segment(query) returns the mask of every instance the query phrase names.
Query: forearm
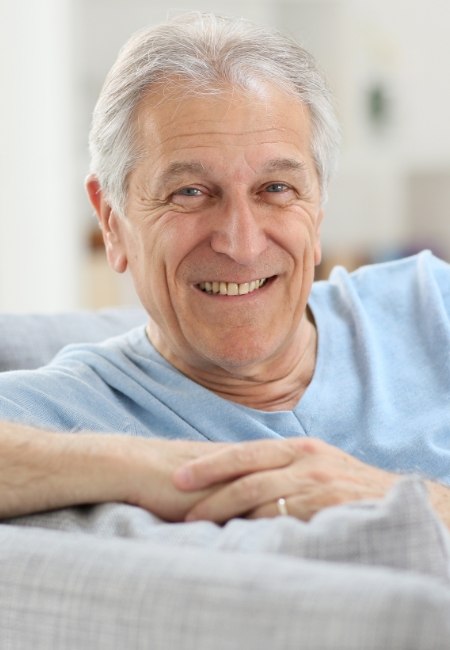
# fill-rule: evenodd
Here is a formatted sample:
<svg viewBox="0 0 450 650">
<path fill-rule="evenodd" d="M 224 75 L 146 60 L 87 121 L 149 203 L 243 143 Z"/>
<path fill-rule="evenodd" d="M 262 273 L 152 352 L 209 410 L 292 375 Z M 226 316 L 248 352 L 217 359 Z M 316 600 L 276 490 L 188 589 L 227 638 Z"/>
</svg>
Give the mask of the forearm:
<svg viewBox="0 0 450 650">
<path fill-rule="evenodd" d="M 98 434 L 62 434 L 40 430 L 18 424 L 4 423 L 0 423 L 0 517 L 3 518 L 72 505 L 100 502 L 107 500 L 120 500 L 121 483 L 113 480 L 117 475 L 117 453 L 112 436 L 105 436 Z"/>
<path fill-rule="evenodd" d="M 210 451 L 212 443 L 175 440 L 149 439 L 118 434 L 90 433 L 57 433 L 35 429 L 19 424 L 0 422 L 0 519 L 69 506 L 114 501 L 129 503 L 148 509 L 162 518 L 172 521 L 181 521 L 189 509 L 213 490 L 200 490 L 190 493 L 180 491 L 172 484 L 172 473 L 182 464 Z"/>
</svg>

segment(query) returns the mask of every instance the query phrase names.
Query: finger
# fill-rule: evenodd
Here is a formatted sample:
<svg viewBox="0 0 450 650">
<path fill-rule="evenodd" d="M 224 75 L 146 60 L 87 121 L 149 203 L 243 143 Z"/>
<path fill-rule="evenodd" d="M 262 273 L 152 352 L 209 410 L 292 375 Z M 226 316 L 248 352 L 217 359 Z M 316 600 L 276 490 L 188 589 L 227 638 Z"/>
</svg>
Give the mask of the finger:
<svg viewBox="0 0 450 650">
<path fill-rule="evenodd" d="M 292 507 L 292 501 L 284 497 L 280 497 L 280 498 L 263 504 L 245 514 L 245 518 L 255 520 L 253 519 L 266 518 L 275 518 L 281 516 L 295 516 Z M 283 506 L 278 503 L 282 500 Z"/>
<path fill-rule="evenodd" d="M 219 483 L 227 482 L 245 475 L 251 473 L 284 467 L 292 462 L 298 454 L 302 439 L 292 439 L 288 440 L 261 440 L 234 444 L 191 461 L 183 465 L 174 472 L 173 479 L 175 486 L 182 490 L 198 490 Z"/>
<path fill-rule="evenodd" d="M 377 489 L 368 491 L 366 486 L 361 486 L 351 482 L 341 481 L 331 484 L 323 484 L 306 478 L 298 486 L 296 491 L 291 493 L 286 492 L 284 498 L 284 507 L 279 506 L 277 499 L 257 507 L 246 513 L 246 518 L 253 519 L 271 517 L 287 514 L 303 521 L 308 521 L 316 514 L 324 509 L 358 501 L 379 499 L 386 493 Z"/>
<path fill-rule="evenodd" d="M 245 518 L 253 520 L 263 518 L 272 518 L 289 516 L 306 522 L 310 520 L 313 515 L 317 512 L 317 508 L 315 508 L 309 500 L 297 495 L 298 496 L 282 497 L 283 503 L 282 505 L 279 503 L 280 499 L 268 502 L 245 514 Z"/>
<path fill-rule="evenodd" d="M 244 515 L 267 503 L 276 501 L 279 497 L 292 492 L 298 489 L 291 484 L 290 478 L 283 469 L 260 472 L 248 475 L 226 484 L 195 505 L 186 516 L 186 521 L 207 520 L 222 523 L 227 521 L 231 518 Z"/>
</svg>

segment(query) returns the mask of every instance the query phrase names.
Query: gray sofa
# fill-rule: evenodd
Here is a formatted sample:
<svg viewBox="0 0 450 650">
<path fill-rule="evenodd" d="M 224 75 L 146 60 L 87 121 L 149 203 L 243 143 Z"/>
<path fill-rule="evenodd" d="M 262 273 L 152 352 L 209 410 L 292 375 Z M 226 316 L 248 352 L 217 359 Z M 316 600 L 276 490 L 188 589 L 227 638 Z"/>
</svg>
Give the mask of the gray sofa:
<svg viewBox="0 0 450 650">
<path fill-rule="evenodd" d="M 449 535 L 430 508 L 424 487 L 417 477 L 403 477 L 383 501 L 350 504 L 326 509 L 306 524 L 289 517 L 254 521 L 236 519 L 221 527 L 207 522 L 168 524 L 140 508 L 115 503 L 67 509 L 9 520 L 0 524 L 0 647 L 4 650 L 98 650 L 104 649 L 200 650 L 272 650 L 276 649 L 341 650 L 448 650 L 450 646 L 450 590 Z M 46 315 L 0 315 L 0 369 L 33 368 L 46 362 L 62 345 L 74 341 L 101 339 L 145 322 L 143 311 L 133 309 Z"/>
</svg>

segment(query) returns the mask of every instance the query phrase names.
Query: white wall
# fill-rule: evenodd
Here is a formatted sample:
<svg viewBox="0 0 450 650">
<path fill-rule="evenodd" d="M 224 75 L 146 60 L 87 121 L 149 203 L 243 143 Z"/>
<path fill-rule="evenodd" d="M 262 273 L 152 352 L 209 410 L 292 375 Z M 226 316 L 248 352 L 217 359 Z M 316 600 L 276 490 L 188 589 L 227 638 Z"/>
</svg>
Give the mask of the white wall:
<svg viewBox="0 0 450 650">
<path fill-rule="evenodd" d="M 36 2 L 21 0 L 2 0 L 0 7 L 0 40 L 2 50 L 0 76 L 2 88 L 0 109 L 0 309 L 5 310 L 38 310 L 69 309 L 79 303 L 78 271 L 81 264 L 80 251 L 82 233 L 78 227 L 73 198 L 74 177 L 73 148 L 72 54 L 70 36 L 70 2 L 63 0 L 40 0 Z"/>
</svg>

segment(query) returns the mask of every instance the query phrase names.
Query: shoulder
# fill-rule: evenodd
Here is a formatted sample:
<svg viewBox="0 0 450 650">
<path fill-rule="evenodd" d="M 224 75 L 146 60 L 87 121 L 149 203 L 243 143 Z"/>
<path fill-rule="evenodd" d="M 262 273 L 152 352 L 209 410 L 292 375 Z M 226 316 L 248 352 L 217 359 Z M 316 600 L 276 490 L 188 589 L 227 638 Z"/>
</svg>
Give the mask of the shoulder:
<svg viewBox="0 0 450 650">
<path fill-rule="evenodd" d="M 363 266 L 348 275 L 352 282 L 357 286 L 379 287 L 382 281 L 389 281 L 403 283 L 416 283 L 420 280 L 428 280 L 435 276 L 437 279 L 446 277 L 447 281 L 450 276 L 450 265 L 432 254 L 429 250 L 425 250 L 413 256 L 401 258 L 396 260 Z M 342 270 L 338 267 L 331 272 L 330 281 L 334 282 L 336 278 L 342 275 Z"/>
<path fill-rule="evenodd" d="M 434 348 L 442 350 L 450 346 L 450 265 L 434 256 L 427 250 L 417 255 L 395 261 L 365 266 L 351 273 L 339 267 L 333 270 L 328 281 L 322 281 L 314 284 L 309 303 L 323 341 L 325 332 L 330 332 L 330 338 L 340 339 L 364 337 L 366 341 L 371 340 L 384 341 L 383 346 L 392 348 L 431 345 L 430 339 L 432 335 Z"/>
<path fill-rule="evenodd" d="M 378 305 L 391 305 L 397 300 L 397 304 L 441 302 L 450 314 L 450 265 L 426 250 L 416 255 L 397 260 L 364 266 L 353 272 L 349 272 L 342 267 L 335 267 L 330 275 L 329 280 L 315 283 L 313 289 L 312 296 L 318 299 L 324 299 L 347 302 L 361 301 L 369 305 L 372 301 Z"/>
</svg>

